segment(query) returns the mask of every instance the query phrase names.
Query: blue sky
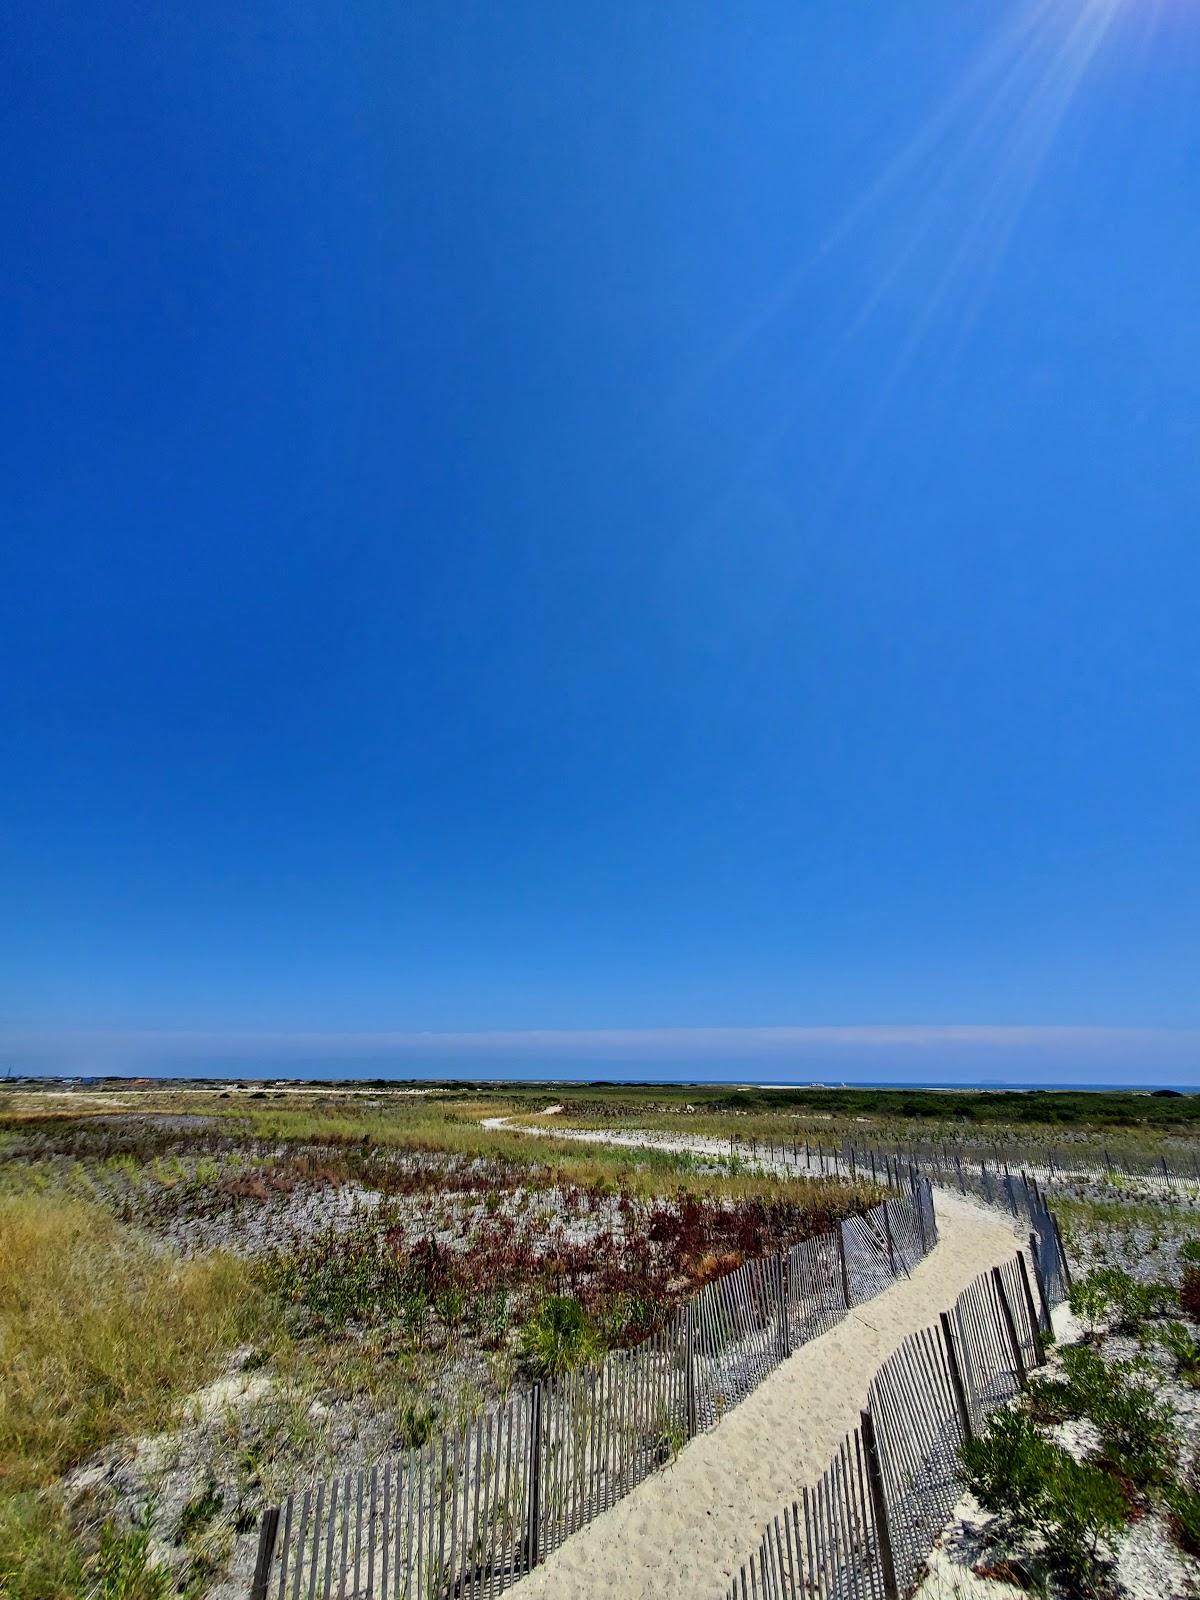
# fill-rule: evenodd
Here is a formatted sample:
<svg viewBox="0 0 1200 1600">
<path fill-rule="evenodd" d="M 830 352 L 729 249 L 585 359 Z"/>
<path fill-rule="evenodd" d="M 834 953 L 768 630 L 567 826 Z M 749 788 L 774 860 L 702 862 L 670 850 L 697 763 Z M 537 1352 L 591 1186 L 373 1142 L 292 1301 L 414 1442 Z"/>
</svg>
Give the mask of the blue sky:
<svg viewBox="0 0 1200 1600">
<path fill-rule="evenodd" d="M 0 1065 L 105 1066 L 479 1062 L 788 1073 L 1200 1081 L 1200 547 L 1200 9 L 1184 0 L 557 6 L 80 6 L 20 6 L 6 27 L 3 145 L 0 635 Z"/>
</svg>

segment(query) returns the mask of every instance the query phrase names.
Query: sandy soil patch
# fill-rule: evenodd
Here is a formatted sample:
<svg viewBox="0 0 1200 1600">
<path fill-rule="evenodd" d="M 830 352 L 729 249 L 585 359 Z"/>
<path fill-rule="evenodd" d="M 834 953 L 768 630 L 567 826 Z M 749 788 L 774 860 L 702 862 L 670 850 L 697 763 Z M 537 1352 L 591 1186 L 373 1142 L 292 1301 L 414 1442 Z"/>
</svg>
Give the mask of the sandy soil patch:
<svg viewBox="0 0 1200 1600">
<path fill-rule="evenodd" d="M 676 1460 L 571 1539 L 515 1587 L 522 1600 L 585 1600 L 719 1600 L 740 1564 L 756 1549 L 766 1522 L 822 1473 L 842 1436 L 857 1423 L 874 1372 L 908 1334 L 927 1327 L 978 1274 L 1011 1258 L 1021 1241 L 1010 1218 L 942 1189 L 935 1194 L 941 1242 L 912 1275 L 850 1313 L 836 1328 L 801 1348 L 713 1430 L 687 1444 Z"/>
</svg>

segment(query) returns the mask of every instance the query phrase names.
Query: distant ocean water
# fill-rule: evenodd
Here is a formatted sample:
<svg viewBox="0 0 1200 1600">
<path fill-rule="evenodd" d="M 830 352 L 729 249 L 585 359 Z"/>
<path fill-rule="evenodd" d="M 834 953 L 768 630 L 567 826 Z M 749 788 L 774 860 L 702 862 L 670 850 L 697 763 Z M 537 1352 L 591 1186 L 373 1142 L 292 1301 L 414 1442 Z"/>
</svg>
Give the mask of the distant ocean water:
<svg viewBox="0 0 1200 1600">
<path fill-rule="evenodd" d="M 455 1083 L 539 1085 L 582 1088 L 591 1084 L 615 1087 L 777 1090 L 818 1088 L 903 1091 L 1016 1092 L 1130 1092 L 1144 1094 L 1165 1090 L 1187 1095 L 1200 1094 L 1200 1085 L 1119 1082 L 1036 1081 L 1029 1079 L 985 1079 L 977 1080 L 836 1078 L 757 1079 L 735 1072 L 711 1072 L 703 1076 L 659 1073 L 632 1075 L 627 1071 L 598 1069 L 537 1072 L 517 1070 L 445 1070 L 400 1072 L 359 1062 L 353 1072 L 340 1065 L 314 1066 L 307 1072 L 266 1071 L 259 1063 L 230 1063 L 206 1065 L 189 1072 L 46 1073 L 33 1075 L 44 1080 L 92 1083 L 102 1079 L 139 1077 L 165 1081 L 294 1083 L 451 1084 Z"/>
</svg>

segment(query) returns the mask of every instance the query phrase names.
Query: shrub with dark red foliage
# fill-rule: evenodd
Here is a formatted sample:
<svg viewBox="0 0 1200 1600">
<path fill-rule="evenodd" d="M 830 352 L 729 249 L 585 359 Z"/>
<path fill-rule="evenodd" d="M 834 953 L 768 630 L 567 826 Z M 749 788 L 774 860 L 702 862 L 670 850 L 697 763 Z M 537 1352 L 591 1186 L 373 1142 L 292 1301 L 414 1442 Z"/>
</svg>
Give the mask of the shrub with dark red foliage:
<svg viewBox="0 0 1200 1600">
<path fill-rule="evenodd" d="M 1180 1303 L 1182 1311 L 1194 1322 L 1200 1323 L 1200 1266 L 1188 1264 L 1183 1268 L 1180 1292 Z"/>
<path fill-rule="evenodd" d="M 548 1296 L 577 1300 L 609 1345 L 628 1346 L 662 1327 L 691 1293 L 748 1261 L 774 1255 L 831 1227 L 844 1212 L 861 1207 L 863 1195 L 799 1186 L 790 1194 L 708 1195 L 680 1188 L 675 1195 L 650 1198 L 598 1185 L 585 1189 L 526 1168 L 519 1187 L 500 1163 L 426 1158 L 416 1164 L 408 1156 L 389 1160 L 388 1200 L 345 1232 L 285 1241 L 262 1264 L 268 1281 L 320 1328 L 403 1320 L 422 1339 L 431 1323 L 457 1329 L 457 1306 L 504 1304 L 506 1324 L 516 1325 Z M 363 1182 L 369 1158 L 346 1156 L 347 1175 Z M 260 1171 L 252 1181 L 276 1186 L 284 1174 Z M 328 1169 L 310 1162 L 308 1175 L 331 1182 Z"/>
</svg>

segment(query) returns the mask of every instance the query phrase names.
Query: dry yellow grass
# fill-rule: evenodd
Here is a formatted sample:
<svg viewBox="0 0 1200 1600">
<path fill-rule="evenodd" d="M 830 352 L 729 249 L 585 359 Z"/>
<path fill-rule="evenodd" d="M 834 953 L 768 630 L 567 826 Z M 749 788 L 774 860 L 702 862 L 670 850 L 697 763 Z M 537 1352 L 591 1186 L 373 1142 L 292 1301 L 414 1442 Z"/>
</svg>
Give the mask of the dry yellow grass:
<svg viewBox="0 0 1200 1600">
<path fill-rule="evenodd" d="M 262 1304 L 244 1265 L 220 1255 L 188 1263 L 139 1243 L 97 1207 L 44 1195 L 0 1198 L 0 1492 L 38 1487 L 114 1437 L 162 1426 L 181 1397 L 211 1376 L 230 1347 L 261 1332 Z"/>
<path fill-rule="evenodd" d="M 113 1438 L 155 1429 L 167 1423 L 185 1395 L 216 1373 L 231 1346 L 266 1333 L 265 1305 L 243 1265 L 222 1256 L 186 1263 L 141 1244 L 96 1206 L 44 1192 L 0 1197 L 0 1595 L 5 1600 L 71 1600 L 98 1592 L 91 1563 L 65 1515 L 55 1481 L 73 1465 Z"/>
</svg>

